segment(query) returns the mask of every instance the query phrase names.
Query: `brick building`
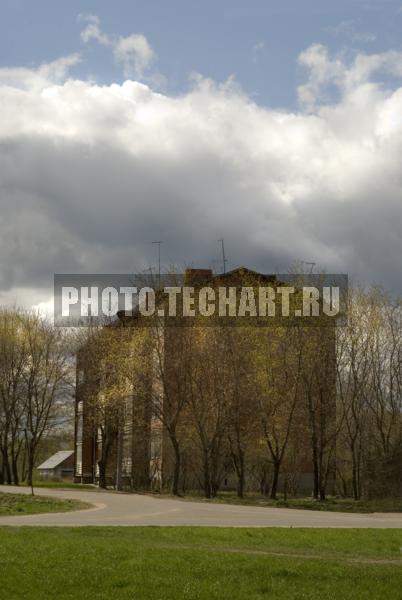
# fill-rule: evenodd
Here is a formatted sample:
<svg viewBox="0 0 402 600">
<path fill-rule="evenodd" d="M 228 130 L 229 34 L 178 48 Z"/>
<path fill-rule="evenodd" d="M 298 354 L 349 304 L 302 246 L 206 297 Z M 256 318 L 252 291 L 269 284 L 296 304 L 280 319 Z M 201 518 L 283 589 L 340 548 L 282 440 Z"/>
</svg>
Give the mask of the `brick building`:
<svg viewBox="0 0 402 600">
<path fill-rule="evenodd" d="M 174 394 L 178 392 L 173 384 L 163 385 L 151 368 L 139 386 L 134 385 L 129 393 L 118 400 L 118 415 L 109 425 L 107 464 L 103 466 L 104 483 L 115 486 L 119 489 L 160 489 L 171 485 L 174 457 L 171 441 L 167 433 L 163 418 L 152 409 L 155 403 L 152 399 L 160 393 L 163 402 L 164 393 Z M 77 359 L 77 377 L 74 481 L 79 482 L 96 482 L 102 477 L 100 470 L 100 459 L 105 438 L 103 429 L 103 437 L 92 399 L 103 393 L 99 365 L 87 360 L 88 348 L 85 344 L 79 351 Z M 335 420 L 335 334 L 333 327 L 326 327 L 319 330 L 307 329 L 305 335 L 309 337 L 316 335 L 318 342 L 311 346 L 312 350 L 305 349 L 305 354 L 313 354 L 315 372 L 323 372 L 322 382 L 325 378 L 325 389 L 317 389 L 321 385 L 314 384 L 313 396 L 325 396 L 325 434 L 328 439 Z M 294 428 L 295 466 L 289 468 L 297 471 L 299 490 L 311 491 L 313 478 L 312 455 L 306 432 L 310 421 L 304 392 L 300 392 L 300 410 L 296 409 L 296 424 Z M 274 276 L 265 276 L 243 268 L 221 275 L 214 275 L 208 269 L 190 269 L 186 271 L 185 284 L 190 286 L 205 285 L 213 287 L 225 285 L 235 286 L 250 285 L 250 280 L 262 284 L 279 285 Z M 181 482 L 188 488 L 200 487 L 199 479 L 195 472 L 194 447 L 194 432 L 190 417 L 184 409 L 179 433 L 185 441 L 181 459 Z M 169 381 L 173 381 L 174 371 L 181 368 L 177 349 L 177 329 L 168 326 L 164 333 L 164 366 Z M 136 332 L 136 315 L 120 312 L 114 326 L 124 329 L 131 338 L 131 332 Z M 222 468 L 221 486 L 226 489 L 235 487 L 235 474 L 228 457 Z M 143 360 L 151 365 L 155 358 L 148 346 L 142 346 Z M 257 487 L 248 477 L 247 487 Z"/>
</svg>

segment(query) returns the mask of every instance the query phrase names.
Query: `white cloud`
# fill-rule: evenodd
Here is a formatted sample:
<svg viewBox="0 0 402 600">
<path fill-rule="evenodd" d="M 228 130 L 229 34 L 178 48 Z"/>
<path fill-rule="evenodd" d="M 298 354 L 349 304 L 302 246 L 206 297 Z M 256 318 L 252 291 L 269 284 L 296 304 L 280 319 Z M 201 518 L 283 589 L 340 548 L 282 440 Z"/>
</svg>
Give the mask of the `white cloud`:
<svg viewBox="0 0 402 600">
<path fill-rule="evenodd" d="M 81 32 L 81 39 L 85 44 L 93 40 L 102 45 L 111 48 L 115 59 L 116 63 L 122 65 L 124 74 L 128 78 L 132 77 L 143 78 L 156 59 L 156 55 L 144 34 L 132 34 L 126 37 L 119 37 L 115 38 L 108 35 L 101 31 L 99 17 L 95 15 L 79 15 L 79 20 L 84 21 L 88 24 Z"/>
<path fill-rule="evenodd" d="M 163 239 L 163 263 L 210 265 L 219 254 L 217 240 L 224 235 L 231 266 L 241 263 L 263 270 L 286 269 L 295 259 L 314 261 L 332 271 L 349 272 L 366 281 L 382 279 L 387 285 L 402 288 L 399 263 L 402 253 L 401 214 L 402 180 L 400 162 L 402 151 L 402 87 L 381 85 L 371 79 L 375 72 L 380 79 L 381 70 L 400 74 L 401 54 L 358 55 L 350 65 L 339 57 L 332 58 L 323 46 L 314 46 L 301 55 L 301 63 L 310 70 L 301 97 L 309 103 L 310 111 L 278 111 L 256 105 L 232 80 L 221 86 L 198 77 L 192 90 L 176 98 L 155 92 L 147 85 L 133 81 L 103 86 L 69 77 L 59 82 L 60 70 L 43 66 L 36 72 L 19 70 L 17 76 L 0 71 L 0 225 L 0 291 L 13 297 L 13 290 L 49 288 L 54 272 L 135 272 L 155 261 L 151 240 Z M 323 87 L 336 84 L 339 94 L 337 101 L 322 102 Z"/>
<path fill-rule="evenodd" d="M 53 320 L 54 314 L 54 299 L 52 295 L 48 300 L 40 302 L 37 304 L 32 305 L 32 310 L 44 318 L 47 318 Z"/>
<path fill-rule="evenodd" d="M 81 38 L 84 43 L 88 43 L 89 41 L 94 40 L 102 45 L 109 46 L 113 44 L 109 37 L 105 34 L 101 32 L 100 27 L 100 20 L 98 16 L 94 15 L 79 15 L 79 20 L 87 22 L 86 26 L 81 32 Z"/>
<path fill-rule="evenodd" d="M 134 34 L 127 37 L 119 38 L 114 47 L 114 55 L 117 62 L 123 64 L 124 74 L 128 77 L 134 74 L 138 77 L 142 77 L 146 71 L 152 64 L 156 57 L 155 53 L 149 44 L 145 36 L 141 34 Z"/>
<path fill-rule="evenodd" d="M 65 81 L 71 68 L 81 62 L 81 54 L 76 53 L 61 58 L 49 63 L 44 63 L 36 69 L 30 69 L 22 67 L 9 68 L 7 67 L 0 67 L 0 85 L 26 89 L 31 91 L 35 89 L 42 89 L 51 83 L 61 83 Z"/>
<path fill-rule="evenodd" d="M 361 86 L 369 84 L 373 75 L 380 73 L 402 78 L 402 52 L 392 51 L 369 55 L 361 53 L 357 54 L 349 66 L 346 62 L 342 53 L 334 58 L 330 57 L 326 47 L 315 43 L 299 55 L 299 64 L 306 68 L 308 73 L 307 82 L 298 87 L 298 93 L 299 99 L 302 105 L 309 109 L 313 109 L 322 102 L 333 99 L 333 88 L 337 89 L 340 94 L 350 93 Z"/>
</svg>

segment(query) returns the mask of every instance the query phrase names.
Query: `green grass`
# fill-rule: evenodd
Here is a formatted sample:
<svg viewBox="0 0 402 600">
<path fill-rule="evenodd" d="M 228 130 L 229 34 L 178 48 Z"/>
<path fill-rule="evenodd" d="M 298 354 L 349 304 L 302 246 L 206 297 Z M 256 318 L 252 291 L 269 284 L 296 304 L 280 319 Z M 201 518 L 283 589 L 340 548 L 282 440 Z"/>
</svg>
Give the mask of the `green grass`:
<svg viewBox="0 0 402 600">
<path fill-rule="evenodd" d="M 43 513 L 65 512 L 87 508 L 91 505 L 77 500 L 59 499 L 42 496 L 36 496 L 7 493 L 0 493 L 0 516 L 25 515 Z"/>
<path fill-rule="evenodd" d="M 402 584 L 402 530 L 260 529 L 190 528 L 140 528 L 0 528 L 1 600 L 47 600 L 52 597 L 61 600 L 220 600 L 329 600 L 400 599 Z"/>
<path fill-rule="evenodd" d="M 220 492 L 216 498 L 210 499 L 194 494 L 190 494 L 182 498 L 183 500 L 254 506 L 301 509 L 308 510 L 315 510 L 335 512 L 369 513 L 380 512 L 402 512 L 402 499 L 392 498 L 373 500 L 361 500 L 357 501 L 336 497 L 330 497 L 324 501 L 317 501 L 310 497 L 306 498 L 289 498 L 285 501 L 280 495 L 276 501 L 263 496 L 251 494 L 246 494 L 243 498 L 239 498 L 234 492 Z"/>
</svg>

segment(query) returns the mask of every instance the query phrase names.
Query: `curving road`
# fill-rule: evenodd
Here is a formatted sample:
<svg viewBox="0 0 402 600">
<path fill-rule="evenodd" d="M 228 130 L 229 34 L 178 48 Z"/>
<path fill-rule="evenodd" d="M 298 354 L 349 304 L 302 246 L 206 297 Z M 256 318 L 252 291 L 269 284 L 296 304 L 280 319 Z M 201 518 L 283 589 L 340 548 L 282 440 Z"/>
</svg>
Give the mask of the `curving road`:
<svg viewBox="0 0 402 600">
<path fill-rule="evenodd" d="M 18 516 L 0 517 L 0 526 L 179 526 L 277 527 L 320 527 L 361 528 L 402 528 L 402 514 L 392 513 L 359 514 L 244 506 L 239 506 L 198 502 L 183 501 L 178 499 L 161 498 L 145 495 L 85 490 L 38 489 L 37 494 L 60 498 L 68 498 L 80 500 L 94 504 L 93 508 L 74 512 Z M 30 494 L 30 489 L 10 486 L 0 486 L 0 491 L 25 494 Z"/>
</svg>

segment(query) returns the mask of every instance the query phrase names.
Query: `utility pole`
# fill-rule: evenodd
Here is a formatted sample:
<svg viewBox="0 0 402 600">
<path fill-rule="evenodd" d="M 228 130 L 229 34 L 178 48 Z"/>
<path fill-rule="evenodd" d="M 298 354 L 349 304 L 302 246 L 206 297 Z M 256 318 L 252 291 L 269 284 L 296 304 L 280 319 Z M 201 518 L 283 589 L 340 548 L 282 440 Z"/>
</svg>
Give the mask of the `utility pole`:
<svg viewBox="0 0 402 600">
<path fill-rule="evenodd" d="M 222 251 L 222 255 L 223 271 L 224 275 L 226 272 L 226 266 L 227 260 L 225 254 L 224 238 L 217 240 L 221 243 Z"/>
<path fill-rule="evenodd" d="M 161 241 L 153 241 L 152 244 L 154 244 L 158 245 L 158 289 L 160 289 L 161 285 Z"/>
</svg>

